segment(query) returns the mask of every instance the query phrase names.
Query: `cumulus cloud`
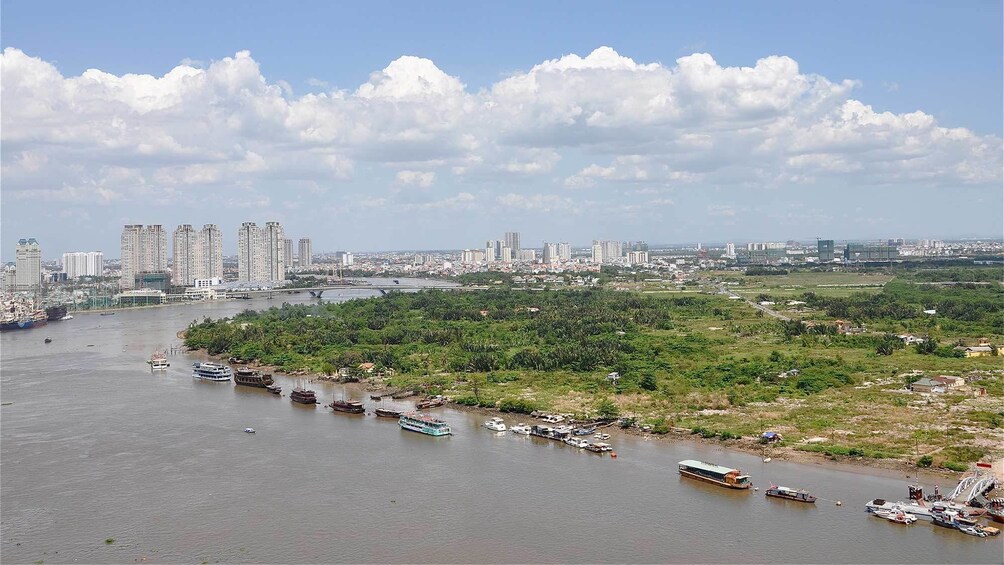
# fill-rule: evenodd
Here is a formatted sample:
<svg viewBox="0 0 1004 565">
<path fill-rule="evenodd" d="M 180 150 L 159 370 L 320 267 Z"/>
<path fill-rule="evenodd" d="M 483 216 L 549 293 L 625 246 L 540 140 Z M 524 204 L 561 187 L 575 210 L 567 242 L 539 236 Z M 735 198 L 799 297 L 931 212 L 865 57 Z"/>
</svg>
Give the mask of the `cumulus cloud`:
<svg viewBox="0 0 1004 565">
<path fill-rule="evenodd" d="M 943 126 L 923 111 L 900 114 L 879 111 L 851 96 L 858 83 L 804 72 L 789 56 L 767 56 L 742 67 L 721 66 L 709 53 L 688 54 L 671 64 L 637 62 L 605 46 L 585 55 L 570 54 L 535 65 L 476 92 L 428 59 L 407 55 L 394 60 L 361 85 L 336 88 L 312 79 L 306 82 L 326 92 L 297 95 L 283 80 L 266 80 L 257 61 L 246 50 L 210 63 L 186 60 L 162 76 L 135 74 L 115 75 L 96 69 L 65 77 L 55 65 L 14 48 L 5 49 L 0 59 L 2 170 L 5 194 L 32 193 L 60 201 L 143 200 L 154 187 L 171 187 L 179 198 L 198 199 L 212 190 L 260 188 L 270 192 L 254 202 L 285 199 L 284 191 L 333 189 L 375 168 L 358 166 L 360 162 L 380 164 L 397 171 L 394 184 L 438 190 L 428 207 L 467 207 L 476 199 L 457 185 L 474 181 L 500 193 L 495 202 L 515 209 L 576 210 L 569 199 L 553 195 L 524 196 L 503 187 L 508 182 L 538 182 L 583 188 L 624 184 L 678 188 L 713 186 L 748 190 L 795 185 L 811 187 L 825 182 L 859 186 L 999 186 L 1002 177 L 1001 138 Z M 366 202 L 391 206 L 393 201 L 375 195 Z"/>
</svg>

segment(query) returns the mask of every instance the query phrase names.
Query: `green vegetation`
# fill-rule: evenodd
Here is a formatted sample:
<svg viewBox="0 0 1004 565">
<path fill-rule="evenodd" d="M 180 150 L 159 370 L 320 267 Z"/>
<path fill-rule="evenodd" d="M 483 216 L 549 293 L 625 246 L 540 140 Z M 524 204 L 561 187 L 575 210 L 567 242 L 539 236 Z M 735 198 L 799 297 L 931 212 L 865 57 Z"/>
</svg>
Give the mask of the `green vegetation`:
<svg viewBox="0 0 1004 565">
<path fill-rule="evenodd" d="M 764 317 L 747 305 L 721 295 L 641 293 L 600 290 L 532 292 L 505 288 L 494 273 L 479 282 L 493 289 L 473 292 L 422 291 L 335 304 L 289 306 L 239 314 L 231 320 L 205 320 L 187 329 L 186 346 L 257 361 L 282 370 L 332 374 L 340 368 L 373 362 L 386 385 L 448 395 L 456 403 L 524 414 L 545 410 L 608 418 L 624 416 L 665 434 L 675 425 L 702 437 L 753 442 L 767 429 L 783 432 L 786 446 L 837 456 L 915 459 L 917 453 L 933 453 L 932 466 L 969 462 L 982 446 L 998 443 L 1004 416 L 999 409 L 1004 377 L 998 358 L 957 358 L 953 348 L 958 341 L 986 337 L 1000 344 L 999 318 L 1004 314 L 1000 284 L 932 286 L 910 274 L 890 282 L 886 275 L 800 272 L 762 279 L 797 279 L 805 303 L 795 317 L 816 322 L 814 326 Z M 965 391 L 921 398 L 902 389 L 919 375 L 914 369 L 929 375 L 975 375 L 988 394 L 982 400 Z M 804 290 L 835 281 L 873 280 L 884 275 L 875 292 L 824 296 Z M 933 348 L 905 347 L 892 333 L 919 329 L 935 338 Z M 839 335 L 829 320 L 840 312 L 866 327 L 865 334 Z M 921 426 L 944 430 L 914 438 Z M 939 308 L 936 317 L 922 314 L 928 308 Z M 763 287 L 759 292 L 772 296 L 778 291 Z M 928 304 L 930 291 L 941 299 Z M 947 451 L 952 445 L 973 451 Z"/>
<path fill-rule="evenodd" d="M 110 545 L 115 543 L 115 539 L 113 538 L 107 538 L 103 541 L 106 545 Z"/>
</svg>

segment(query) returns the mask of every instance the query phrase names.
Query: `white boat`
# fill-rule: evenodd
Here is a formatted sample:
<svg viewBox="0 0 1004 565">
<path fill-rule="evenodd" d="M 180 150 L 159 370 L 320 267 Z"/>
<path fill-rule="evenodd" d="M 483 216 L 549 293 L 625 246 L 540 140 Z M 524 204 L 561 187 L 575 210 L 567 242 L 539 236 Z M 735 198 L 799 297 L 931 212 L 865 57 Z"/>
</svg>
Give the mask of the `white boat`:
<svg viewBox="0 0 1004 565">
<path fill-rule="evenodd" d="M 60 319 L 62 321 L 69 320 L 73 319 L 73 316 L 68 314 Z"/>
<path fill-rule="evenodd" d="M 972 536 L 981 537 L 987 537 L 988 534 L 975 526 L 962 526 L 957 529 L 962 532 Z"/>
<path fill-rule="evenodd" d="M 588 441 L 581 439 L 573 437 L 569 437 L 564 440 L 564 443 L 577 448 L 585 448 L 590 445 Z"/>
<path fill-rule="evenodd" d="M 166 353 L 159 351 L 153 354 L 149 362 L 152 370 L 166 370 L 170 365 L 167 359 Z"/>
<path fill-rule="evenodd" d="M 214 381 L 230 381 L 233 375 L 233 371 L 229 366 L 221 364 L 209 362 L 197 362 L 193 364 L 193 378 Z"/>
<path fill-rule="evenodd" d="M 519 423 L 509 428 L 510 431 L 517 434 L 526 435 L 530 435 L 530 426 L 524 423 Z"/>
<path fill-rule="evenodd" d="M 568 434 L 572 434 L 573 430 L 574 430 L 573 426 L 567 425 L 561 425 L 563 426 L 558 426 L 554 428 L 555 433 L 562 435 Z"/>
<path fill-rule="evenodd" d="M 244 432 L 250 434 L 254 434 L 255 432 L 255 430 L 253 428 L 249 427 L 244 429 Z"/>
<path fill-rule="evenodd" d="M 483 426 L 491 430 L 498 432 L 505 432 L 507 428 L 504 422 L 501 418 L 495 417 L 484 422 Z"/>
<path fill-rule="evenodd" d="M 917 521 L 917 517 L 914 515 L 906 512 L 901 508 L 895 507 L 888 510 L 877 510 L 872 513 L 877 516 L 892 522 L 908 525 Z"/>
<path fill-rule="evenodd" d="M 939 512 L 947 510 L 956 511 L 966 515 L 972 509 L 962 505 L 949 501 L 942 501 L 931 503 L 930 507 L 921 501 L 905 502 L 899 501 L 895 502 L 887 501 L 883 499 L 874 499 L 865 504 L 866 511 L 872 513 L 879 511 L 889 511 L 895 509 L 899 509 L 903 511 L 926 519 L 933 520 L 932 512 Z"/>
<path fill-rule="evenodd" d="M 596 439 L 603 441 L 609 440 L 611 436 L 609 435 L 611 434 L 601 433 L 597 433 L 592 436 Z"/>
</svg>

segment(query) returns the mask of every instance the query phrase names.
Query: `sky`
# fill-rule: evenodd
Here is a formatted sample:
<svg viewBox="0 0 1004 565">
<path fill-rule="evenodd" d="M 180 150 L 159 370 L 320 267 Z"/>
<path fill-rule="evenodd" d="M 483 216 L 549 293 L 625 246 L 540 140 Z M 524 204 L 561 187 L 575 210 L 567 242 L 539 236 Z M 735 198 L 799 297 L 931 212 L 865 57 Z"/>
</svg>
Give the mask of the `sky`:
<svg viewBox="0 0 1004 565">
<path fill-rule="evenodd" d="M 651 243 L 995 236 L 1004 232 L 1002 176 L 1002 2 L 451 2 L 62 2 L 0 1 L 0 258 L 12 260 L 17 238 L 36 237 L 47 260 L 69 251 L 100 250 L 116 258 L 123 224 L 219 224 L 228 254 L 235 251 L 239 223 L 281 221 L 289 238 L 311 237 L 315 251 L 478 248 L 509 231 L 520 231 L 524 248 L 555 240 L 587 245 L 593 239 L 645 240 Z"/>
</svg>

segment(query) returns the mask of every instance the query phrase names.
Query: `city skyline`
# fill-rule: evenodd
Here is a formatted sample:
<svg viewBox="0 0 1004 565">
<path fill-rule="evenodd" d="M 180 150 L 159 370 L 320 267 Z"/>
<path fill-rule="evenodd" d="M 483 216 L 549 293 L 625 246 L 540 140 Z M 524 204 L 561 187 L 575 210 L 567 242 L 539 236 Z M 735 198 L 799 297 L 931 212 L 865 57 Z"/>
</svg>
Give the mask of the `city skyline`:
<svg viewBox="0 0 1004 565">
<path fill-rule="evenodd" d="M 235 233 L 242 221 L 279 221 L 293 234 L 310 233 L 314 249 L 374 251 L 461 248 L 488 232 L 521 231 L 529 241 L 587 241 L 625 237 L 655 242 L 802 239 L 838 234 L 849 239 L 996 236 L 1002 224 L 1000 4 L 969 4 L 950 10 L 904 2 L 827 6 L 722 4 L 731 18 L 717 18 L 720 6 L 636 4 L 616 14 L 588 1 L 572 15 L 558 3 L 533 9 L 578 23 L 534 40 L 495 37 L 479 22 L 457 36 L 455 21 L 401 5 L 419 31 L 385 22 L 386 42 L 359 57 L 345 57 L 343 41 L 361 37 L 355 25 L 336 26 L 339 33 L 300 36 L 296 45 L 262 41 L 277 21 L 350 9 L 306 2 L 278 15 L 264 5 L 246 5 L 247 23 L 219 36 L 197 33 L 185 40 L 163 32 L 182 21 L 199 29 L 208 21 L 186 17 L 193 9 L 223 15 L 224 8 L 183 2 L 171 6 L 66 5 L 48 11 L 43 2 L 7 4 L 2 23 L 3 201 L 0 239 L 8 243 L 30 235 L 45 241 L 46 254 L 77 248 L 113 250 L 121 224 L 218 224 L 224 233 Z M 823 20 L 839 24 L 840 33 L 812 33 L 812 40 L 786 40 L 782 30 L 798 36 Z M 952 39 L 934 47 L 917 29 L 949 28 Z M 381 11 L 354 7 L 349 21 L 381 21 Z M 853 16 L 855 5 L 870 12 L 867 22 Z M 543 21 L 532 20 L 525 33 L 540 32 Z M 123 18 L 140 29 L 120 34 Z M 514 11 L 501 9 L 497 21 L 511 21 Z M 225 240 L 225 253 L 236 253 L 236 243 Z M 3 245 L 3 260 L 12 261 L 10 245 Z"/>
</svg>

